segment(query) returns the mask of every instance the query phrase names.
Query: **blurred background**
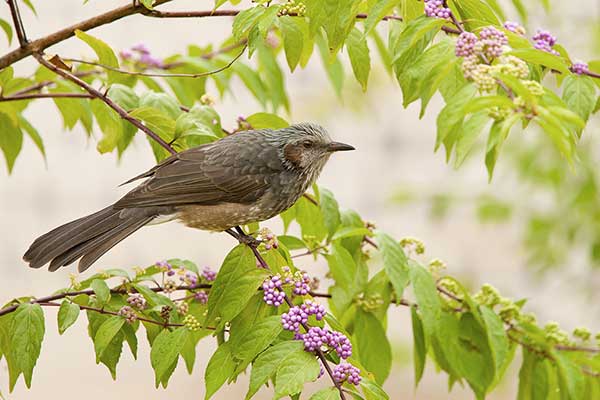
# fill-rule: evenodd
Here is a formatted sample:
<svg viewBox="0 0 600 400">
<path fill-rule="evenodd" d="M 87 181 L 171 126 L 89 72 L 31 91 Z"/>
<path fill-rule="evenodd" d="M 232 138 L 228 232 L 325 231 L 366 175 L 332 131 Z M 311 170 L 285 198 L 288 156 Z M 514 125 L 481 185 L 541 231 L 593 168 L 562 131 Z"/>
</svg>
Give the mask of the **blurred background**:
<svg viewBox="0 0 600 400">
<path fill-rule="evenodd" d="M 403 110 L 400 90 L 375 57 L 367 95 L 350 76 L 346 81 L 342 102 L 335 95 L 317 56 L 304 69 L 286 77 L 292 110 L 289 121 L 315 121 L 327 127 L 334 139 L 353 144 L 359 151 L 333 157 L 318 182 L 334 192 L 342 208 L 351 208 L 396 237 L 416 236 L 426 244 L 425 259 L 440 258 L 448 264 L 448 272 L 475 290 L 484 282 L 494 284 L 505 296 L 528 299 L 526 310 L 536 312 L 541 324 L 554 319 L 569 331 L 580 324 L 598 332 L 600 326 L 600 204 L 598 171 L 600 123 L 598 116 L 592 118 L 580 144 L 581 162 L 570 170 L 541 133 L 530 129 L 526 137 L 516 130 L 501 155 L 492 184 L 488 184 L 481 148 L 458 171 L 446 163 L 443 151 L 434 154 L 435 117 L 442 104 L 434 99 L 424 119 L 418 120 L 418 104 Z M 52 273 L 28 269 L 20 257 L 34 238 L 56 226 L 106 206 L 129 190 L 116 186 L 155 164 L 147 141 L 139 134 L 120 162 L 114 154 L 99 155 L 95 139 L 88 139 L 79 125 L 71 132 L 64 131 L 59 113 L 50 100 L 40 100 L 28 107 L 28 114 L 46 142 L 47 163 L 31 143 L 26 143 L 10 177 L 3 166 L 0 171 L 0 303 L 22 295 L 41 296 L 67 284 L 74 267 Z M 204 392 L 203 370 L 214 349 L 211 338 L 200 341 L 196 369 L 191 377 L 180 364 L 167 389 L 154 389 L 148 349 L 142 340 L 138 362 L 125 351 L 114 383 L 105 367 L 95 365 L 93 346 L 86 333 L 86 319 L 82 317 L 62 338 L 58 335 L 52 310 L 47 310 L 47 334 L 30 391 L 20 381 L 13 394 L 7 394 L 7 371 L 0 362 L 0 389 L 9 400 L 66 398 L 65 393 L 85 393 L 88 400 L 129 397 L 150 399 L 203 398 Z M 143 266 L 172 257 L 191 259 L 199 265 L 217 268 L 234 241 L 227 235 L 199 232 L 174 223 L 144 228 L 103 257 L 94 268 Z M 144 42 L 160 57 L 184 51 L 188 44 L 217 44 L 231 32 L 231 18 L 156 20 L 137 15 L 92 31 L 116 50 Z M 524 1 L 530 12 L 529 34 L 542 27 L 551 30 L 573 57 L 588 61 L 600 55 L 600 2 L 593 0 L 553 1 L 547 14 L 537 0 Z M 448 395 L 446 377 L 429 366 L 420 387 L 414 391 L 410 316 L 406 309 L 391 310 L 388 327 L 395 355 L 395 366 L 385 386 L 393 399 L 457 399 L 474 398 L 470 391 L 457 387 Z M 81 0 L 42 1 L 34 1 L 38 11 L 37 19 L 25 8 L 22 12 L 29 37 L 36 38 L 126 2 L 114 0 L 91 1 L 83 6 Z M 260 106 L 241 88 L 216 102 L 225 128 L 234 128 L 236 117 L 260 111 Z M 504 382 L 488 398 L 513 399 L 517 395 L 514 377 L 519 367 L 517 359 Z M 73 38 L 49 50 L 65 56 L 81 57 L 91 55 L 83 43 Z M 216 393 L 215 399 L 241 399 L 246 392 L 247 376 Z M 167 9 L 211 9 L 213 1 L 178 0 Z M 17 63 L 16 74 L 31 73 L 37 65 L 28 60 Z M 324 265 L 301 265 L 313 274 L 324 274 Z M 0 16 L 8 20 L 8 8 L 1 5 Z M 0 54 L 8 51 L 5 39 L 0 40 Z M 269 399 L 272 392 L 263 389 L 260 398 Z M 267 224 L 279 230 L 279 220 Z M 327 385 L 323 378 L 315 386 Z M 516 18 L 511 7 L 508 14 Z"/>
</svg>

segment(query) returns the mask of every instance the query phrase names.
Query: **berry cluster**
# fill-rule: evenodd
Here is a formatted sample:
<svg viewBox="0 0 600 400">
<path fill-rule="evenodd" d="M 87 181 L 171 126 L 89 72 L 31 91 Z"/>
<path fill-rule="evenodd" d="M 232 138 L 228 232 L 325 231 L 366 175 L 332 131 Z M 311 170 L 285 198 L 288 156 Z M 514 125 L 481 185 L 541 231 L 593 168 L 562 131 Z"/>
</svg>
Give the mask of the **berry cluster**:
<svg viewBox="0 0 600 400">
<path fill-rule="evenodd" d="M 538 30 L 536 34 L 533 37 L 534 43 L 535 41 L 534 47 L 537 49 L 548 52 L 555 55 L 560 55 L 557 51 L 552 48 L 556 42 L 556 38 L 549 31 L 543 30 Z"/>
<path fill-rule="evenodd" d="M 302 296 L 306 295 L 310 292 L 311 288 L 311 278 L 307 273 L 303 272 L 297 272 L 296 274 L 297 276 L 295 280 L 294 278 L 293 293 L 296 295 Z"/>
<path fill-rule="evenodd" d="M 208 301 L 208 294 L 203 290 L 199 291 L 194 294 L 194 299 L 198 301 L 202 304 L 206 304 Z"/>
<path fill-rule="evenodd" d="M 184 326 L 191 331 L 197 331 L 201 326 L 200 324 L 194 316 L 190 314 L 189 314 L 184 317 L 183 322 Z"/>
<path fill-rule="evenodd" d="M 465 57 L 470 56 L 474 54 L 474 50 L 475 44 L 479 41 L 476 35 L 470 32 L 464 31 L 459 35 L 457 40 L 455 49 L 455 53 L 457 57 Z"/>
<path fill-rule="evenodd" d="M 348 363 L 341 363 L 336 365 L 333 371 L 333 377 L 337 382 L 342 383 L 346 381 L 349 383 L 358 386 L 361 380 L 360 373 L 360 369 Z"/>
<path fill-rule="evenodd" d="M 567 345 L 571 345 L 569 338 L 568 333 L 563 330 L 559 327 L 558 323 L 551 321 L 546 324 L 543 329 L 544 329 L 545 337 L 547 341 L 556 344 Z"/>
<path fill-rule="evenodd" d="M 148 47 L 144 44 L 138 44 L 128 49 L 122 50 L 120 53 L 120 57 L 125 61 L 129 61 L 141 67 L 150 68 L 162 68 L 164 65 L 162 60 L 152 55 Z"/>
<path fill-rule="evenodd" d="M 517 34 L 523 36 L 527 33 L 526 32 L 525 28 L 516 22 L 510 21 L 505 21 L 503 25 L 503 27 L 507 30 Z"/>
<path fill-rule="evenodd" d="M 572 64 L 571 71 L 576 74 L 579 75 L 585 74 L 589 72 L 589 69 L 588 64 L 580 61 L 578 61 Z"/>
<path fill-rule="evenodd" d="M 177 289 L 177 285 L 175 281 L 171 279 L 167 279 L 164 284 L 163 291 L 168 294 L 173 292 Z"/>
<path fill-rule="evenodd" d="M 185 315 L 188 313 L 189 309 L 189 305 L 187 302 L 181 301 L 176 303 L 176 309 L 177 313 L 181 315 Z"/>
<path fill-rule="evenodd" d="M 309 315 L 315 315 L 316 320 L 321 320 L 325 317 L 326 311 L 324 307 L 318 303 L 308 300 L 299 306 L 291 307 L 287 313 L 282 314 L 282 325 L 284 329 L 298 333 L 300 325 L 307 323 Z"/>
<path fill-rule="evenodd" d="M 304 343 L 305 350 L 312 352 L 322 349 L 324 346 L 334 350 L 341 359 L 346 359 L 352 355 L 352 346 L 348 338 L 340 332 L 334 331 L 330 331 L 328 328 L 310 327 L 307 333 L 301 334 L 296 334 L 296 338 L 303 341 Z"/>
<path fill-rule="evenodd" d="M 526 62 L 519 58 L 511 55 L 507 56 L 503 56 L 498 60 L 498 64 L 494 65 L 494 69 L 503 74 L 512 76 L 518 79 L 525 79 L 529 74 L 529 68 Z"/>
<path fill-rule="evenodd" d="M 170 317 L 170 314 L 172 310 L 172 307 L 167 305 L 166 305 L 162 307 L 160 312 L 160 316 L 163 320 L 168 321 Z"/>
<path fill-rule="evenodd" d="M 282 6 L 278 13 L 279 16 L 287 15 L 291 15 L 304 16 L 306 11 L 306 7 L 304 3 L 300 2 L 296 3 L 296 0 L 288 0 L 288 2 Z"/>
<path fill-rule="evenodd" d="M 257 236 L 257 240 L 261 241 L 264 245 L 266 250 L 275 249 L 279 247 L 277 238 L 276 237 L 268 228 L 262 228 L 259 232 Z"/>
<path fill-rule="evenodd" d="M 124 318 L 125 318 L 126 322 L 130 324 L 134 323 L 137 319 L 137 316 L 134 309 L 129 306 L 124 306 L 118 311 L 118 315 Z"/>
<path fill-rule="evenodd" d="M 134 308 L 138 310 L 143 310 L 145 309 L 147 304 L 145 299 L 141 294 L 137 293 L 133 293 L 128 297 L 126 301 Z"/>
<path fill-rule="evenodd" d="M 263 291 L 264 292 L 263 299 L 267 305 L 271 305 L 277 307 L 283 304 L 285 297 L 285 293 L 283 290 L 283 283 L 279 274 L 277 274 L 265 280 L 262 285 Z"/>
<path fill-rule="evenodd" d="M 207 282 L 211 282 L 215 280 L 216 278 L 217 273 L 209 268 L 210 267 L 206 267 L 203 269 L 202 276 Z"/>
<path fill-rule="evenodd" d="M 505 46 L 508 44 L 508 40 L 504 32 L 501 31 L 491 26 L 489 26 L 482 29 L 479 34 L 480 40 L 475 47 L 477 52 L 485 54 L 489 58 L 496 58 L 502 55 L 503 50 L 501 46 Z M 481 47 L 481 51 L 477 51 L 477 47 Z"/>
<path fill-rule="evenodd" d="M 450 20 L 451 16 L 451 10 L 447 7 L 444 6 L 444 0 L 425 0 L 425 7 L 424 9 L 425 13 L 428 17 L 432 17 Z"/>
</svg>

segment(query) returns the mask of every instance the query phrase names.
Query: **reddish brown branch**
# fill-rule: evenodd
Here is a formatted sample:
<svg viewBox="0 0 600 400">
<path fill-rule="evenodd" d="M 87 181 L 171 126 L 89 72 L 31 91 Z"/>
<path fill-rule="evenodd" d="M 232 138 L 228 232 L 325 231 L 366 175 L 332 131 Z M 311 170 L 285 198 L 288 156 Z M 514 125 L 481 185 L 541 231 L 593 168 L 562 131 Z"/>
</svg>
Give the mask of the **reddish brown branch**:
<svg viewBox="0 0 600 400">
<path fill-rule="evenodd" d="M 91 99 L 95 97 L 90 94 L 86 93 L 34 93 L 30 94 L 26 94 L 5 96 L 0 96 L 0 102 L 14 101 L 23 100 L 33 99 L 50 98 L 82 98 Z"/>
<path fill-rule="evenodd" d="M 126 120 L 150 137 L 166 150 L 173 155 L 178 153 L 174 149 L 157 134 L 147 127 L 139 120 L 133 117 L 124 109 L 107 96 L 71 73 L 65 70 L 59 68 L 52 63 L 45 59 L 41 53 L 33 53 L 34 58 L 42 65 L 49 69 L 58 75 L 78 85 L 94 97 L 102 101 L 119 114 L 120 117 Z"/>
</svg>

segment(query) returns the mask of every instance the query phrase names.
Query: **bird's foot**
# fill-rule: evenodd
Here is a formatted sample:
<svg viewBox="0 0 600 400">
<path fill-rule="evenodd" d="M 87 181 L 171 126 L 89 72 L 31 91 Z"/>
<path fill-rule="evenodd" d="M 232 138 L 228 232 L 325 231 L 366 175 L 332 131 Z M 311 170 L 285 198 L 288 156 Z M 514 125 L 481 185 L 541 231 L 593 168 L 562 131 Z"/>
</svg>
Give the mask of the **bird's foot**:
<svg viewBox="0 0 600 400">
<path fill-rule="evenodd" d="M 252 248 L 256 249 L 262 242 L 262 241 L 252 236 L 245 233 L 240 227 L 236 227 L 235 230 L 231 229 L 226 230 L 226 232 L 235 238 L 239 243 L 244 244 Z"/>
</svg>

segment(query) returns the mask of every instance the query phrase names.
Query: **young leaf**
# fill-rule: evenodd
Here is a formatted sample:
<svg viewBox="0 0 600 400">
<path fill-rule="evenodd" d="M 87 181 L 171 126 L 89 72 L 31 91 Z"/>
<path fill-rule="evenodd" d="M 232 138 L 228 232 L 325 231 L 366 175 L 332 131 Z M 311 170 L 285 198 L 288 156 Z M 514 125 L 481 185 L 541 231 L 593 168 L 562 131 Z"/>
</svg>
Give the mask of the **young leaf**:
<svg viewBox="0 0 600 400">
<path fill-rule="evenodd" d="M 238 245 L 227 255 L 213 284 L 209 298 L 208 305 L 208 310 L 206 321 L 212 321 L 216 316 L 220 316 L 222 323 L 230 321 L 243 309 L 267 275 L 266 271 L 257 268 L 255 259 L 251 250 L 246 245 Z"/>
<path fill-rule="evenodd" d="M 232 354 L 231 346 L 229 342 L 225 342 L 219 346 L 209 361 L 205 371 L 205 379 L 206 391 L 205 400 L 210 399 L 215 392 L 222 386 L 233 373 L 236 365 Z"/>
<path fill-rule="evenodd" d="M 167 329 L 162 330 L 153 342 L 150 356 L 151 364 L 155 372 L 155 386 L 158 387 L 162 383 L 165 388 L 168 380 L 174 369 L 177 363 L 179 355 L 187 339 L 190 334 L 189 330 L 184 327 L 170 331 Z"/>
<path fill-rule="evenodd" d="M 558 56 L 545 51 L 532 48 L 520 48 L 511 50 L 508 54 L 515 56 L 527 62 L 534 64 L 541 65 L 568 75 L 570 72 L 567 66 L 560 56 Z"/>
<path fill-rule="evenodd" d="M 281 332 L 282 330 L 281 318 L 278 314 L 273 316 L 268 317 L 253 325 L 252 327 L 241 339 L 238 346 L 233 349 L 233 356 L 237 359 L 244 363 L 248 363 L 274 341 Z"/>
<path fill-rule="evenodd" d="M 282 362 L 277 369 L 275 381 L 275 398 L 280 398 L 287 395 L 293 395 L 301 392 L 305 383 L 316 380 L 320 371 L 320 366 L 315 355 L 309 352 L 302 350 L 289 354 Z"/>
<path fill-rule="evenodd" d="M 246 118 L 246 121 L 251 125 L 253 129 L 279 129 L 284 128 L 289 126 L 289 123 L 284 119 L 274 114 L 264 112 L 260 112 L 251 115 Z"/>
<path fill-rule="evenodd" d="M 372 7 L 367 13 L 367 17 L 364 24 L 365 26 L 365 31 L 362 38 L 364 38 L 370 33 L 381 20 L 383 17 L 392 12 L 393 8 L 398 4 L 398 0 L 377 0 Z"/>
<path fill-rule="evenodd" d="M 283 38 L 283 43 L 287 62 L 291 72 L 293 72 L 300 60 L 303 49 L 303 32 L 300 26 L 296 22 L 297 18 L 296 18 L 285 15 L 279 18 L 279 25 Z"/>
<path fill-rule="evenodd" d="M 5 33 L 7 37 L 8 44 L 10 45 L 12 41 L 12 35 L 13 37 L 12 29 L 11 25 L 6 21 L 4 19 L 0 19 L 0 27 Z"/>
<path fill-rule="evenodd" d="M 392 353 L 390 344 L 387 338 L 385 330 L 381 323 L 374 314 L 358 309 L 356 314 L 356 318 L 354 324 L 353 340 L 359 360 L 366 370 L 373 374 L 377 383 L 382 384 L 386 379 L 390 373 L 392 360 Z"/>
<path fill-rule="evenodd" d="M 500 373 L 503 372 L 502 368 L 509 353 L 509 344 L 503 323 L 499 316 L 486 306 L 483 306 L 479 308 L 485 324 L 488 343 L 495 365 L 495 378 L 497 381 L 501 379 Z"/>
<path fill-rule="evenodd" d="M 400 244 L 392 237 L 382 232 L 378 232 L 376 237 L 383 259 L 384 269 L 390 280 L 394 288 L 396 298 L 400 299 L 409 281 L 409 272 L 408 261 Z"/>
<path fill-rule="evenodd" d="M 286 358 L 292 354 L 296 354 L 300 352 L 304 352 L 303 344 L 299 341 L 291 340 L 293 341 L 283 341 L 269 348 L 261 354 L 258 357 L 252 366 L 249 389 L 245 398 L 247 400 L 253 397 L 255 393 L 259 390 L 262 385 L 266 383 L 269 379 L 279 368 Z"/>
<path fill-rule="evenodd" d="M 10 350 L 14 357 L 18 370 L 22 371 L 25 379 L 26 386 L 30 389 L 33 371 L 40 353 L 42 343 L 45 331 L 44 319 L 44 315 L 40 305 L 36 304 L 25 303 L 20 305 L 15 312 L 10 330 L 12 338 L 11 339 Z"/>
<path fill-rule="evenodd" d="M 90 285 L 95 294 L 98 301 L 99 305 L 104 305 L 108 303 L 111 297 L 110 289 L 104 280 L 98 279 L 94 279 Z"/>
<path fill-rule="evenodd" d="M 435 282 L 431 274 L 423 267 L 413 262 L 410 268 L 410 280 L 412 284 L 413 290 L 422 320 L 425 333 L 428 336 L 434 334 L 441 312 L 441 303 L 437 291 Z"/>
<path fill-rule="evenodd" d="M 352 69 L 357 80 L 361 85 L 363 91 L 366 91 L 368 79 L 370 71 L 370 63 L 371 63 L 368 45 L 362 33 L 358 29 L 353 28 L 348 37 L 345 44 L 348 51 Z"/>
<path fill-rule="evenodd" d="M 338 389 L 334 387 L 330 387 L 328 388 L 322 389 L 312 395 L 309 400 L 340 400 L 340 395 Z"/>
<path fill-rule="evenodd" d="M 62 302 L 58 312 L 58 326 L 59 334 L 63 334 L 67 329 L 75 323 L 79 315 L 80 309 L 79 305 L 73 303 L 67 300 Z"/>
<path fill-rule="evenodd" d="M 80 30 L 75 30 L 75 36 L 82 40 L 92 48 L 96 54 L 100 63 L 115 68 L 119 68 L 118 60 L 112 49 L 104 42 Z M 121 77 L 119 73 L 111 70 L 107 70 L 108 85 L 118 82 Z"/>
<path fill-rule="evenodd" d="M 416 307 L 411 307 L 411 313 L 413 336 L 413 354 L 415 378 L 415 388 L 417 387 L 423 375 L 425 367 L 427 351 L 427 347 L 422 323 L 420 318 L 416 311 Z"/>
<path fill-rule="evenodd" d="M 570 75 L 564 80 L 562 98 L 565 102 L 571 111 L 576 113 L 585 121 L 587 121 L 594 108 L 596 101 L 596 90 L 593 79 L 587 76 Z"/>
<path fill-rule="evenodd" d="M 320 191 L 319 205 L 323 216 L 323 221 L 329 233 L 330 238 L 335 234 L 338 227 L 341 223 L 341 217 L 338 204 L 332 192 L 325 188 L 321 188 Z"/>
<path fill-rule="evenodd" d="M 16 159 L 20 152 L 22 147 L 23 135 L 21 131 L 13 122 L 7 114 L 0 112 L 0 133 L 0 148 L 3 152 L 9 174 L 11 172 Z"/>
<path fill-rule="evenodd" d="M 96 362 L 99 363 L 105 351 L 118 333 L 125 322 L 125 320 L 123 317 L 115 315 L 105 320 L 99 328 L 94 337 L 94 344 L 96 356 Z"/>
</svg>

